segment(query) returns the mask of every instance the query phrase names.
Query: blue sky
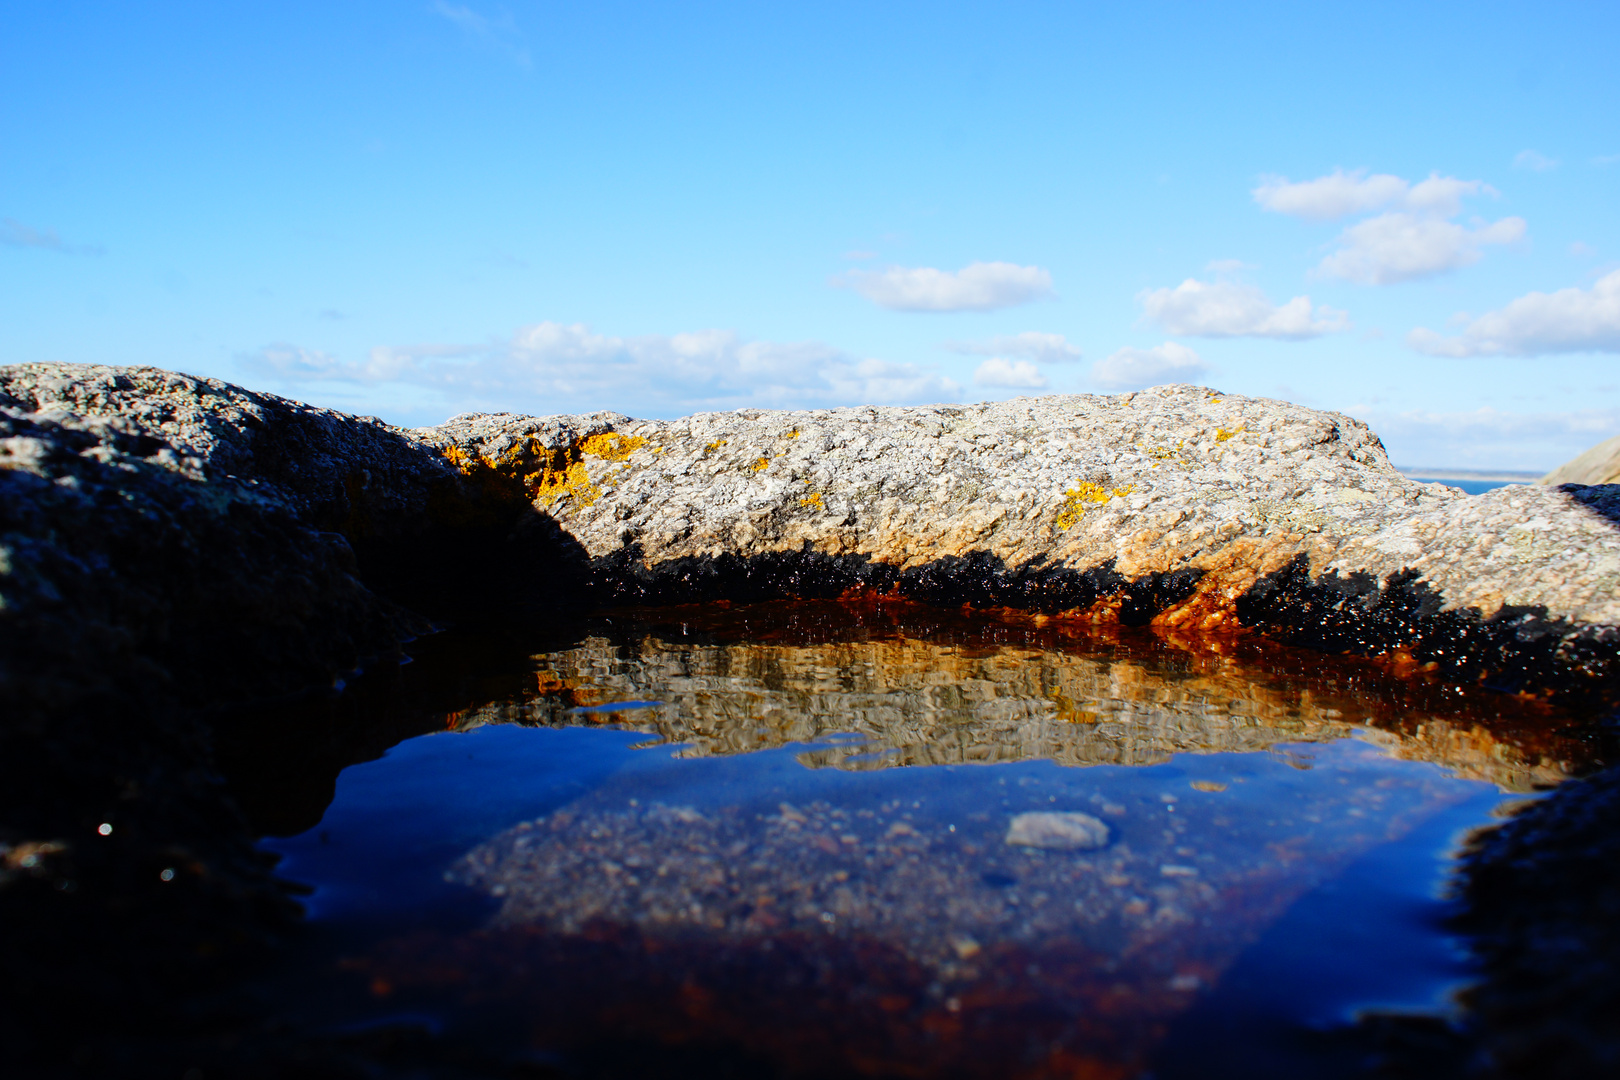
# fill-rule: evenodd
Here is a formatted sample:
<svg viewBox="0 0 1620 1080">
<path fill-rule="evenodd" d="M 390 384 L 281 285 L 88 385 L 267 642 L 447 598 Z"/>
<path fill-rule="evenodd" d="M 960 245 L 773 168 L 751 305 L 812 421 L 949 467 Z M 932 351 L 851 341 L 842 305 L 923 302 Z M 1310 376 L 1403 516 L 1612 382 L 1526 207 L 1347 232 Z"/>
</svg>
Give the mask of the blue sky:
<svg viewBox="0 0 1620 1080">
<path fill-rule="evenodd" d="M 1620 7 L 1603 4 L 843 4 L 387 3 L 84 4 L 17 1 L 0 16 L 0 360 L 158 364 L 413 425 L 476 409 L 674 416 L 700 409 L 977 400 L 1188 381 L 1348 412 L 1373 423 L 1399 464 L 1546 469 L 1620 429 Z"/>
</svg>

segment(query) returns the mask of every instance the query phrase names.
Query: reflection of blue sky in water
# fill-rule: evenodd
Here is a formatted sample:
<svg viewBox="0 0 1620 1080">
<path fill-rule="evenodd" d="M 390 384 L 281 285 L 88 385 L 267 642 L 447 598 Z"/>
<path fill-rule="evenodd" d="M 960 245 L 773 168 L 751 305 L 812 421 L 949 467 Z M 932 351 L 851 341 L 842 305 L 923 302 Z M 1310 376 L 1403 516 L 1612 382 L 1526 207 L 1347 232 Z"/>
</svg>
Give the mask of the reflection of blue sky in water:
<svg viewBox="0 0 1620 1080">
<path fill-rule="evenodd" d="M 1001 945 L 1038 950 L 1063 941 L 1115 957 L 1122 977 L 1166 992 L 1154 1011 L 1168 1016 L 1192 1004 L 1280 1020 L 1320 1022 L 1359 1004 L 1421 1005 L 1461 973 L 1437 927 L 1441 856 L 1457 830 L 1483 822 L 1500 797 L 1492 785 L 1455 778 L 1437 765 L 1399 760 L 1357 738 L 1244 753 L 1181 753 L 1153 766 L 1062 767 L 1046 761 L 852 771 L 804 766 L 802 745 L 742 755 L 684 758 L 622 731 L 490 726 L 409 740 L 376 761 L 348 768 L 318 829 L 266 845 L 283 854 L 282 875 L 316 886 L 307 904 L 318 922 L 377 935 L 431 923 L 441 928 L 524 922 L 564 929 L 579 909 L 683 940 L 758 943 L 780 933 L 824 934 L 829 944 L 855 935 L 886 941 L 936 970 L 941 1000 L 957 1001 Z M 1100 851 L 1033 851 L 1004 843 L 1011 816 L 1034 810 L 1087 811 L 1110 824 L 1110 842 Z M 476 848 L 486 864 L 471 889 L 444 882 L 445 869 Z M 703 902 L 702 915 L 670 910 L 667 900 L 682 889 Z M 754 902 L 762 892 L 775 893 L 771 919 Z M 1242 986 L 1220 989 L 1228 969 Z M 652 817 L 659 803 L 683 812 Z M 842 918 L 820 918 L 837 903 Z"/>
</svg>

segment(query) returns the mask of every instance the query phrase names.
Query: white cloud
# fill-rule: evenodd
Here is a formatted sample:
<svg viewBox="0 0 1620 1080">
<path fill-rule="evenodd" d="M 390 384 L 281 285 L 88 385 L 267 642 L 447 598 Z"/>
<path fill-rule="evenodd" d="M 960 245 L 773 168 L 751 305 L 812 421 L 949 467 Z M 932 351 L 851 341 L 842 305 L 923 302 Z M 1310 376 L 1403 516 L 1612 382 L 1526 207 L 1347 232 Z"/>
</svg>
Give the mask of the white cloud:
<svg viewBox="0 0 1620 1080">
<path fill-rule="evenodd" d="M 1392 174 L 1367 175 L 1365 169 L 1348 173 L 1336 168 L 1333 173 L 1310 181 L 1293 182 L 1281 176 L 1265 176 L 1252 192 L 1254 199 L 1266 210 L 1314 220 L 1330 220 L 1392 207 L 1449 218 L 1460 212 L 1462 197 L 1485 193 L 1495 194 L 1494 190 L 1480 181 L 1465 181 L 1432 173 L 1429 178 L 1415 184 Z"/>
<path fill-rule="evenodd" d="M 1337 249 L 1320 261 L 1313 274 L 1379 286 L 1431 276 L 1480 261 L 1486 245 L 1515 243 L 1525 238 L 1526 224 L 1522 218 L 1510 217 L 1489 224 L 1476 220 L 1470 228 L 1449 220 L 1461 213 L 1463 198 L 1497 192 L 1481 181 L 1431 175 L 1415 184 L 1392 174 L 1367 175 L 1365 169 L 1347 173 L 1340 168 L 1325 177 L 1294 183 L 1283 177 L 1265 177 L 1252 193 L 1263 209 L 1320 221 L 1384 210 L 1345 229 L 1336 240 Z M 1519 156 L 1533 168 L 1552 167 L 1548 160 L 1528 151 Z"/>
<path fill-rule="evenodd" d="M 891 267 L 882 271 L 850 271 L 831 279 L 834 286 L 851 288 L 880 306 L 893 310 L 942 312 L 955 311 L 989 311 L 1018 305 L 1051 296 L 1051 274 L 1043 268 L 1000 262 L 976 262 L 958 271 L 944 271 L 933 268 Z"/>
<path fill-rule="evenodd" d="M 1545 472 L 1620 431 L 1620 409 L 1598 409 L 1553 413 L 1508 413 L 1487 407 L 1467 412 L 1410 411 L 1392 414 L 1352 406 L 1347 412 L 1368 423 L 1384 443 L 1393 462 L 1403 467 L 1508 469 Z"/>
<path fill-rule="evenodd" d="M 1049 385 L 1047 379 L 1032 362 L 1025 360 L 1010 361 L 999 357 L 992 357 L 979 365 L 974 374 L 973 380 L 975 385 L 990 388 L 1009 388 L 1044 389 Z"/>
<path fill-rule="evenodd" d="M 1390 212 L 1370 218 L 1346 229 L 1339 238 L 1339 249 L 1322 260 L 1315 273 L 1370 285 L 1384 285 L 1430 276 L 1478 262 L 1483 256 L 1482 246 L 1516 243 L 1526 235 L 1526 224 L 1523 218 L 1511 217 L 1469 228 L 1452 222 L 1404 212 Z"/>
<path fill-rule="evenodd" d="M 1308 181 L 1292 182 L 1281 176 L 1263 176 L 1259 185 L 1252 190 L 1253 197 L 1265 210 L 1317 220 L 1328 220 L 1377 209 L 1398 201 L 1405 196 L 1410 186 L 1407 181 L 1390 174 L 1367 175 L 1365 169 L 1348 173 L 1336 168 L 1332 174 Z"/>
<path fill-rule="evenodd" d="M 1091 372 L 1092 380 L 1106 389 L 1127 390 L 1196 379 L 1207 373 L 1211 368 L 1191 349 L 1173 342 L 1168 342 L 1150 349 L 1123 348 L 1094 365 Z"/>
<path fill-rule="evenodd" d="M 945 343 L 944 348 L 950 351 L 968 355 L 1009 356 L 1020 357 L 1045 363 L 1064 363 L 1078 361 L 1082 356 L 1082 350 L 1071 344 L 1062 334 L 1030 331 L 1012 335 L 1003 335 L 977 341 L 958 341 Z"/>
<path fill-rule="evenodd" d="M 860 404 L 896 404 L 959 399 L 963 388 L 953 380 L 914 365 L 857 358 L 820 343 L 781 343 L 743 340 L 733 332 L 720 330 L 625 338 L 594 333 L 585 325 L 544 322 L 519 329 L 508 341 L 477 345 L 428 345 L 373 348 L 364 362 L 344 362 L 328 354 L 287 345 L 273 345 L 243 360 L 252 373 L 271 378 L 296 397 L 342 397 L 345 407 L 388 412 L 388 402 L 409 401 L 413 422 L 437 422 L 460 411 L 527 411 L 543 414 L 610 409 L 642 416 L 673 416 L 697 411 L 746 407 L 808 408 Z"/>
<path fill-rule="evenodd" d="M 1208 337 L 1264 337 L 1298 340 L 1346 330 L 1350 325 L 1345 311 L 1313 306 L 1308 296 L 1297 296 L 1281 306 L 1273 305 L 1259 287 L 1225 281 L 1206 283 L 1189 278 L 1174 289 L 1147 290 L 1137 295 L 1146 316 L 1173 334 Z"/>
<path fill-rule="evenodd" d="M 0 219 L 0 244 L 11 246 L 37 248 L 66 254 L 103 255 L 105 250 L 98 246 L 77 245 L 64 242 L 54 228 L 34 228 L 10 218 Z"/>
<path fill-rule="evenodd" d="M 1548 171 L 1557 167 L 1559 163 L 1557 160 L 1549 158 L 1534 150 L 1527 149 L 1518 153 L 1513 160 L 1513 168 L 1539 172 Z"/>
<path fill-rule="evenodd" d="M 1469 320 L 1460 336 L 1446 337 L 1424 328 L 1414 329 L 1407 337 L 1408 344 L 1419 351 L 1436 356 L 1463 357 L 1502 355 L 1529 356 L 1576 352 L 1620 353 L 1620 271 L 1614 271 L 1598 280 L 1590 289 L 1568 288 L 1552 293 L 1532 292 L 1514 300 L 1502 308 Z"/>
</svg>

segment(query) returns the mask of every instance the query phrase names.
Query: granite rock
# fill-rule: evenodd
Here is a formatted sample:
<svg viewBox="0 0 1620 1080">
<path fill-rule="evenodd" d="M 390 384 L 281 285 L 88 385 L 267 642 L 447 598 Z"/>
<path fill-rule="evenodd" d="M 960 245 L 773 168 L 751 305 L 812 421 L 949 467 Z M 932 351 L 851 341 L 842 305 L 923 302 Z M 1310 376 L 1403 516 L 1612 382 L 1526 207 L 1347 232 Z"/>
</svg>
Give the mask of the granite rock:
<svg viewBox="0 0 1620 1080">
<path fill-rule="evenodd" d="M 1547 474 L 1540 482 L 1549 485 L 1573 484 L 1592 485 L 1620 483 L 1620 434 L 1596 445 Z"/>
<path fill-rule="evenodd" d="M 1570 680 L 1612 692 L 1620 644 L 1620 521 L 1615 488 L 1513 486 L 1478 495 L 1401 476 L 1366 425 L 1342 415 L 1187 385 L 1114 396 L 1051 396 L 984 405 L 702 414 L 673 421 L 638 421 L 613 413 L 541 418 L 501 414 L 469 415 L 414 434 L 469 472 L 505 476 L 584 548 L 599 603 L 641 603 L 836 595 L 851 589 L 889 591 L 942 604 L 968 602 L 1206 632 L 1246 625 L 1322 649 L 1405 655 L 1455 678 L 1535 688 Z"/>
</svg>

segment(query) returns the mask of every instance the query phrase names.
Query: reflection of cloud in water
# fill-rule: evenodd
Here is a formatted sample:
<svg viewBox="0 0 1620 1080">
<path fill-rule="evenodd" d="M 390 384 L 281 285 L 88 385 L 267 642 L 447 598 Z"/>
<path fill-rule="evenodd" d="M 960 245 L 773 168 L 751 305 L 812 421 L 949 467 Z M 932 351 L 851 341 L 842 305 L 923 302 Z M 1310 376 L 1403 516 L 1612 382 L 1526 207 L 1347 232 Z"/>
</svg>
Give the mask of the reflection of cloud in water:
<svg viewBox="0 0 1620 1080">
<path fill-rule="evenodd" d="M 1362 724 L 1383 729 L 1371 735 L 1398 756 L 1441 762 L 1466 775 L 1524 792 L 1567 776 L 1568 765 L 1494 736 L 1460 708 L 1457 715 L 1401 714 L 1400 704 L 1304 677 L 1277 679 L 1276 672 L 1208 653 L 1201 656 L 1164 646 L 1126 659 L 1020 644 L 957 643 L 912 637 L 808 644 L 699 644 L 651 632 L 630 641 L 591 636 L 574 647 L 534 657 L 539 692 L 461 713 L 453 721 L 458 730 L 495 722 L 558 726 L 583 722 L 615 723 L 685 745 L 685 755 L 729 754 L 824 740 L 801 756 L 805 764 L 856 768 L 1050 759 L 1064 765 L 1151 764 L 1182 752 L 1261 751 L 1277 743 L 1340 739 Z M 638 708 L 617 713 L 601 705 L 629 701 Z M 824 742 L 845 733 L 864 738 Z"/>
</svg>

